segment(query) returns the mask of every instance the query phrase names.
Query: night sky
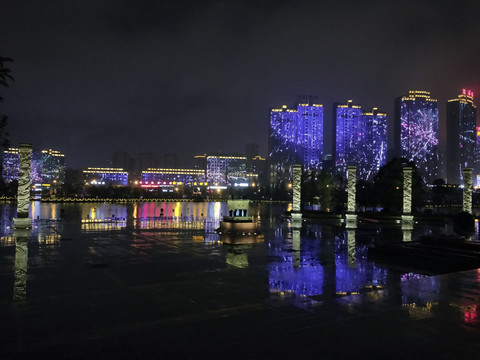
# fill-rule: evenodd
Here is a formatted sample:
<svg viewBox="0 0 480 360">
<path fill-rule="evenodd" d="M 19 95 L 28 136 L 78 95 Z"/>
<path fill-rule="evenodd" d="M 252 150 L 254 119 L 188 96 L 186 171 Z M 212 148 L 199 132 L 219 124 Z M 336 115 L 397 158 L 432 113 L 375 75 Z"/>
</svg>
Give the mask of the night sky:
<svg viewBox="0 0 480 360">
<path fill-rule="evenodd" d="M 269 109 L 284 104 L 292 106 L 299 94 L 316 94 L 324 106 L 326 120 L 331 120 L 333 103 L 352 99 L 366 108 L 377 107 L 387 112 L 392 120 L 394 99 L 410 90 L 429 90 L 439 100 L 440 122 L 444 124 L 446 101 L 458 95 L 462 88 L 469 88 L 480 96 L 480 1 L 261 1 L 178 1 L 118 0 L 46 1 L 2 0 L 0 4 L 0 56 L 13 58 L 14 62 L 7 64 L 16 80 L 9 89 L 0 88 L 4 101 L 0 106 L 0 113 L 8 114 L 11 145 L 29 141 L 37 148 L 55 148 L 66 154 L 67 165 L 72 167 L 105 166 L 114 151 L 126 151 L 135 156 L 141 152 L 153 152 L 161 161 L 164 153 L 178 153 L 184 166 L 190 165 L 192 156 L 208 152 L 243 152 L 246 144 L 252 142 L 259 143 L 261 155 L 267 156 Z"/>
</svg>

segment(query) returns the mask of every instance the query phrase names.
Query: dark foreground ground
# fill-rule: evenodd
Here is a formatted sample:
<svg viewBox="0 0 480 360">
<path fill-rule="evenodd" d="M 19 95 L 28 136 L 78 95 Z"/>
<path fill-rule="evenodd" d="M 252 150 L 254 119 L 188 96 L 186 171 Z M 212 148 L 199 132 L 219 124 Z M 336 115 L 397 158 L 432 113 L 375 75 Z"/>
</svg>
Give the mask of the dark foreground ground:
<svg viewBox="0 0 480 360">
<path fill-rule="evenodd" d="M 199 260 L 205 253 L 205 241 L 199 243 L 182 241 L 187 236 L 172 232 L 167 243 L 155 233 L 142 232 L 63 233 L 61 237 L 52 230 L 26 240 L 28 261 L 22 265 L 22 241 L 13 247 L 5 237 L 0 252 L 0 359 L 131 359 L 135 358 L 184 359 L 301 359 L 305 358 L 332 359 L 477 359 L 480 353 L 480 269 L 430 277 L 416 278 L 352 294 L 329 296 L 296 296 L 284 293 L 269 294 L 267 277 L 262 262 L 256 259 L 255 246 L 249 255 L 249 266 L 244 268 L 225 265 L 225 252 L 221 249 L 208 252 L 208 261 Z"/>
</svg>

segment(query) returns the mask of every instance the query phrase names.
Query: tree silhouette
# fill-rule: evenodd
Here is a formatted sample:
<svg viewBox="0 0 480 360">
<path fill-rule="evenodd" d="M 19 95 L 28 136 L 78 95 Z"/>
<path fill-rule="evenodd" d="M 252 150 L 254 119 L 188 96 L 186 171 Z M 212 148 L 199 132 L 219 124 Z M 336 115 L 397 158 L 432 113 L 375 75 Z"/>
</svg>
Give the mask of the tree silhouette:
<svg viewBox="0 0 480 360">
<path fill-rule="evenodd" d="M 11 75 L 11 71 L 9 68 L 5 67 L 5 63 L 13 60 L 11 58 L 5 57 L 0 56 L 0 85 L 9 88 L 9 81 L 14 81 L 14 79 Z M 9 145 L 8 137 L 9 135 L 6 129 L 7 128 L 8 118 L 4 113 L 0 117 L 0 148 L 7 148 Z M 0 96 L 0 103 L 3 102 L 3 98 L 4 97 Z"/>
<path fill-rule="evenodd" d="M 414 210 L 421 208 L 424 204 L 425 196 L 424 182 L 422 178 L 419 174 L 414 162 L 405 159 L 395 158 L 382 167 L 374 178 L 373 192 L 378 198 L 378 202 L 382 205 L 385 212 L 392 213 L 400 213 L 402 209 L 403 189 L 403 167 L 408 166 L 413 168 L 412 179 L 412 206 Z"/>
</svg>

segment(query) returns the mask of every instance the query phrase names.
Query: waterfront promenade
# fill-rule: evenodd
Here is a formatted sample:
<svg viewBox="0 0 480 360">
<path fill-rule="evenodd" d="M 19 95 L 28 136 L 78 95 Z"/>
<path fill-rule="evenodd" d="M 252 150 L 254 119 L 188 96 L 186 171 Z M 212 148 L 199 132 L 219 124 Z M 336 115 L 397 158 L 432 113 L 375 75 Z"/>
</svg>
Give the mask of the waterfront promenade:
<svg viewBox="0 0 480 360">
<path fill-rule="evenodd" d="M 207 228 L 191 227 L 158 229 L 158 224 L 131 227 L 122 225 L 106 228 L 90 227 L 68 220 L 39 224 L 25 240 L 6 235 L 0 239 L 0 359 L 126 359 L 139 358 L 180 359 L 299 359 L 303 358 L 350 359 L 473 359 L 479 355 L 480 270 L 431 276 L 379 268 L 366 262 L 363 244 L 370 236 L 368 231 L 358 230 L 353 258 L 342 251 L 348 249 L 348 240 L 338 227 L 307 227 L 300 237 L 301 246 L 295 251 L 295 234 L 284 223 L 268 224 L 263 236 L 246 245 L 228 245 Z"/>
</svg>

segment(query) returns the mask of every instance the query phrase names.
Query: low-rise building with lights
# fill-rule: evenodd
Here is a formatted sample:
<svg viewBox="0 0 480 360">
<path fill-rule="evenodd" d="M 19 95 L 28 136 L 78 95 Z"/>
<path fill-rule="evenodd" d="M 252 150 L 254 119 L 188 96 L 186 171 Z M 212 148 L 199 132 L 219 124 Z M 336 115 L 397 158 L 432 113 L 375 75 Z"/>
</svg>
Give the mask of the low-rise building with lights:
<svg viewBox="0 0 480 360">
<path fill-rule="evenodd" d="M 83 171 L 86 185 L 109 186 L 128 186 L 128 173 L 122 168 L 104 168 L 90 167 Z"/>
<path fill-rule="evenodd" d="M 205 170 L 199 169 L 194 169 L 154 168 L 149 168 L 141 173 L 141 180 L 134 183 L 144 188 L 172 187 L 177 186 L 208 186 L 205 177 Z"/>
<path fill-rule="evenodd" d="M 210 186 L 243 187 L 249 186 L 249 183 L 247 179 L 246 164 L 246 156 L 208 155 L 206 158 L 206 180 Z"/>
</svg>

